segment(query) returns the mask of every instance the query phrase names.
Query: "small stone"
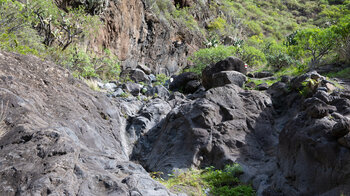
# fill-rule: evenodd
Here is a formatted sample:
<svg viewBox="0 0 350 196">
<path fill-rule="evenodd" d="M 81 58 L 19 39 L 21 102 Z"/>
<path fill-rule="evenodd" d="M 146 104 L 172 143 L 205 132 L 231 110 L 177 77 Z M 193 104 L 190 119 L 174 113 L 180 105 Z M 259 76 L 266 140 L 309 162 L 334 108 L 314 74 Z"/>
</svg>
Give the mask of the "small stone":
<svg viewBox="0 0 350 196">
<path fill-rule="evenodd" d="M 125 93 L 121 88 L 117 88 L 115 91 L 114 93 L 113 91 L 112 97 L 118 97 L 124 94 Z"/>
<path fill-rule="evenodd" d="M 103 88 L 109 91 L 114 91 L 117 87 L 118 86 L 114 83 L 108 83 L 104 84 Z"/>
<path fill-rule="evenodd" d="M 150 74 L 148 77 L 151 82 L 156 82 L 157 80 L 155 75 L 154 74 Z"/>
<path fill-rule="evenodd" d="M 325 85 L 328 90 L 328 91 L 332 92 L 336 90 L 337 89 L 334 85 L 330 83 L 326 83 Z"/>
</svg>

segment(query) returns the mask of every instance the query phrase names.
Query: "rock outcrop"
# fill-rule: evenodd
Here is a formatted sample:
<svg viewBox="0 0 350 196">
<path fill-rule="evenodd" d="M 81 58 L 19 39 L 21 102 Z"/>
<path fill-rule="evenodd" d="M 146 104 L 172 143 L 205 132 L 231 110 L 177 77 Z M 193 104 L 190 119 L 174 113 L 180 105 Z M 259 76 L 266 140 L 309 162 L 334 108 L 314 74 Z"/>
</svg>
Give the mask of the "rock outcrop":
<svg viewBox="0 0 350 196">
<path fill-rule="evenodd" d="M 202 83 L 205 88 L 208 89 L 225 85 L 226 84 L 231 84 L 233 83 L 242 87 L 246 80 L 245 74 L 247 73 L 247 69 L 246 65 L 243 61 L 238 58 L 234 57 L 229 57 L 212 65 L 208 65 L 202 72 Z"/>
<path fill-rule="evenodd" d="M 119 104 L 101 93 L 93 92 L 83 83 L 71 77 L 68 71 L 48 62 L 44 62 L 34 56 L 25 56 L 0 52 L 0 101 L 3 117 L 0 128 L 0 195 L 143 195 L 172 195 L 162 185 L 150 178 L 148 173 L 139 165 L 129 161 L 127 150 L 127 144 L 126 121 L 124 117 L 127 113 Z M 129 107 L 133 106 L 137 108 L 137 104 L 132 103 Z"/>
<path fill-rule="evenodd" d="M 221 168 L 236 161 L 242 166 L 244 173 L 241 177 L 242 181 L 251 183 L 259 195 L 350 195 L 350 92 L 338 90 L 333 83 L 314 71 L 295 78 L 286 78 L 272 85 L 265 91 L 245 90 L 234 82 L 199 90 L 187 95 L 176 91 L 171 93 L 163 86 L 140 85 L 135 95 L 113 97 L 113 93 L 123 92 L 122 88 L 123 84 L 110 82 L 99 86 L 109 93 L 92 91 L 82 82 L 71 77 L 68 71 L 49 62 L 44 62 L 35 57 L 0 52 L 0 192 L 4 195 L 142 195 L 173 195 L 166 188 L 151 178 L 147 172 L 164 172 L 164 176 L 176 169 L 184 169 L 211 166 Z M 133 91 L 124 87 L 125 92 Z M 131 82 L 125 84 L 139 85 Z"/>
</svg>

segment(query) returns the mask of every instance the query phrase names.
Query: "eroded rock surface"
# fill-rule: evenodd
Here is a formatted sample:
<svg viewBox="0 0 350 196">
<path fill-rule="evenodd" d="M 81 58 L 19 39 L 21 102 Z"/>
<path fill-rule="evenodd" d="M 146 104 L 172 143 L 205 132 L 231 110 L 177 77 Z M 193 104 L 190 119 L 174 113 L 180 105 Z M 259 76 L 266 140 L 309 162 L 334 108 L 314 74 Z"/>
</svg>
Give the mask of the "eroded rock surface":
<svg viewBox="0 0 350 196">
<path fill-rule="evenodd" d="M 126 150 L 128 145 L 125 131 L 126 121 L 118 104 L 103 94 L 91 90 L 83 83 L 71 77 L 68 71 L 51 63 L 42 61 L 35 57 L 12 54 L 0 52 L 0 99 L 5 112 L 5 117 L 0 130 L 0 195 L 143 195 L 172 195 L 162 185 L 150 178 L 148 173 L 140 165 L 130 162 Z M 133 113 L 129 106 L 125 112 Z M 140 107 L 133 103 L 136 111 Z"/>
</svg>

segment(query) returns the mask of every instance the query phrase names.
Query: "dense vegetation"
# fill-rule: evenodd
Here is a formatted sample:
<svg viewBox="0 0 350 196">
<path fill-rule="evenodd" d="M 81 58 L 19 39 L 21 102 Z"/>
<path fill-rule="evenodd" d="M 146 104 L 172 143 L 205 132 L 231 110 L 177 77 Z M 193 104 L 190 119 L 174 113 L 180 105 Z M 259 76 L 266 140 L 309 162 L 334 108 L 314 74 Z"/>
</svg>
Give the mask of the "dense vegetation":
<svg viewBox="0 0 350 196">
<path fill-rule="evenodd" d="M 224 13 L 212 20 L 207 26 L 208 40 L 205 44 L 207 48 L 199 50 L 189 58 L 195 66 L 188 70 L 198 73 L 208 64 L 216 62 L 231 55 L 240 57 L 252 67 L 256 70 L 265 67 L 265 69 L 270 69 L 276 72 L 287 68 L 293 69 L 298 68 L 298 74 L 309 68 L 314 68 L 321 65 L 328 64 L 340 64 L 347 65 L 350 61 L 350 1 L 299 1 L 295 0 L 285 1 L 278 1 L 274 0 L 266 1 L 222 1 L 221 5 L 213 4 Z M 227 21 L 230 17 L 236 19 L 232 21 Z M 227 36 L 231 36 L 228 42 Z"/>
<path fill-rule="evenodd" d="M 329 63 L 346 64 L 350 62 L 350 0 L 329 0 L 313 1 L 289 0 L 285 1 L 277 0 L 258 1 L 250 0 L 228 0 L 212 1 L 208 4 L 199 0 L 187 6 L 174 5 L 171 0 L 146 0 L 146 8 L 154 12 L 157 16 L 170 24 L 175 24 L 186 32 L 208 39 L 203 44 L 206 48 L 200 50 L 188 58 L 195 65 L 189 70 L 199 73 L 206 65 L 232 55 L 240 57 L 256 70 L 265 66 L 275 71 L 293 66 L 298 68 L 300 72 L 306 69 Z M 30 0 L 26 1 L 0 0 L 0 49 L 25 54 L 31 54 L 51 60 L 71 70 L 75 76 L 90 77 L 100 77 L 104 79 L 116 79 L 120 71 L 118 58 L 107 49 L 103 49 L 104 53 L 99 55 L 87 50 L 82 43 L 92 37 L 94 33 L 102 24 L 97 15 L 92 15 L 103 11 L 106 1 L 92 1 L 85 5 L 59 9 L 54 1 Z"/>
<path fill-rule="evenodd" d="M 85 49 L 81 43 L 93 34 L 101 24 L 99 17 L 88 14 L 85 7 L 69 8 L 65 10 L 59 9 L 53 1 L 29 0 L 24 3 L 20 1 L 6 0 L 0 0 L 0 49 L 3 50 L 17 52 L 23 54 L 30 54 L 38 56 L 42 58 L 49 59 L 71 70 L 75 76 L 90 77 L 98 77 L 112 79 L 118 77 L 120 70 L 117 57 L 106 49 L 103 55 L 98 55 Z"/>
<path fill-rule="evenodd" d="M 222 196 L 226 195 L 235 196 L 251 196 L 256 194 L 250 185 L 243 184 L 239 181 L 238 177 L 242 174 L 242 168 L 237 164 L 232 165 L 228 165 L 222 170 L 216 170 L 212 167 L 208 167 L 204 169 L 200 170 L 190 170 L 186 172 L 181 172 L 177 174 L 170 174 L 169 179 L 165 180 L 159 177 L 157 177 L 157 173 L 154 173 L 154 177 L 166 186 L 166 187 L 175 192 L 185 192 L 190 195 L 206 195 L 210 194 L 216 196 Z"/>
</svg>

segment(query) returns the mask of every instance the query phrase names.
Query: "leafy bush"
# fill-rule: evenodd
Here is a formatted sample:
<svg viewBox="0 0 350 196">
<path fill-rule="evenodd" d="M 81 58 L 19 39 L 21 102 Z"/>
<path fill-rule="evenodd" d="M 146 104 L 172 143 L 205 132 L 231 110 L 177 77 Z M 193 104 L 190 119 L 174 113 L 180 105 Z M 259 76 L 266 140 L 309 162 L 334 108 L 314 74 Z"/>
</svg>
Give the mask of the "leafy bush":
<svg viewBox="0 0 350 196">
<path fill-rule="evenodd" d="M 243 173 L 241 168 L 237 163 L 232 165 L 228 165 L 222 170 L 215 170 L 214 167 L 208 167 L 204 169 L 200 170 L 191 170 L 182 173 L 178 175 L 170 174 L 170 179 L 166 180 L 159 178 L 156 178 L 168 188 L 175 191 L 182 192 L 188 190 L 196 191 L 188 194 L 203 195 L 226 196 L 251 196 L 255 194 L 255 192 L 251 186 L 243 184 L 239 181 L 238 177 Z M 178 189 L 173 190 L 174 186 Z"/>
<path fill-rule="evenodd" d="M 120 72 L 120 66 L 117 57 L 106 50 L 103 55 L 98 55 L 92 52 L 87 52 L 77 46 L 76 46 L 69 49 L 69 50 L 66 54 L 58 58 L 63 58 L 60 64 L 73 71 L 74 77 L 93 78 L 98 77 L 104 80 L 111 79 L 118 79 Z"/>
<path fill-rule="evenodd" d="M 208 65 L 215 63 L 228 57 L 236 54 L 237 48 L 233 46 L 228 46 L 218 45 L 217 47 L 207 48 L 196 51 L 193 55 L 189 57 L 189 60 L 193 62 L 195 66 L 189 69 L 189 71 L 194 72 L 198 74 L 201 74 L 202 70 Z"/>
<path fill-rule="evenodd" d="M 270 42 L 265 45 L 265 47 L 264 52 L 266 56 L 266 59 L 268 63 L 268 66 L 279 69 L 283 67 L 286 67 L 300 63 L 288 54 L 288 49 L 285 45 L 279 44 L 275 42 Z"/>
<path fill-rule="evenodd" d="M 220 32 L 223 32 L 224 31 L 226 26 L 227 26 L 227 22 L 224 18 L 219 16 L 220 17 L 218 17 L 208 24 L 208 29 L 211 30 L 216 30 Z"/>
<path fill-rule="evenodd" d="M 0 43 L 1 41 L 0 49 L 13 52 L 17 52 L 23 54 L 31 54 L 39 56 L 43 56 L 45 49 L 41 43 L 42 39 L 38 35 L 35 30 L 31 28 L 31 25 L 33 18 L 27 11 L 25 5 L 17 1 L 7 0 L 0 0 Z"/>
<path fill-rule="evenodd" d="M 249 65 L 252 66 L 261 66 L 265 64 L 266 63 L 266 59 L 265 55 L 261 50 L 257 48 L 252 46 L 244 45 L 243 47 L 239 48 L 239 50 L 237 52 L 238 56 L 245 62 Z"/>
<path fill-rule="evenodd" d="M 156 81 L 155 85 L 164 85 L 169 78 L 170 77 L 168 77 L 164 74 L 157 74 L 156 77 Z"/>
<path fill-rule="evenodd" d="M 305 29 L 297 32 L 297 33 L 294 38 L 297 44 L 292 46 L 293 49 L 295 53 L 307 58 L 310 57 L 311 59 L 309 63 L 310 66 L 313 67 L 318 64 L 320 60 L 332 50 L 334 46 L 334 42 L 336 35 L 335 33 L 328 28 L 326 29 L 315 28 L 311 28 L 309 29 Z"/>
</svg>

